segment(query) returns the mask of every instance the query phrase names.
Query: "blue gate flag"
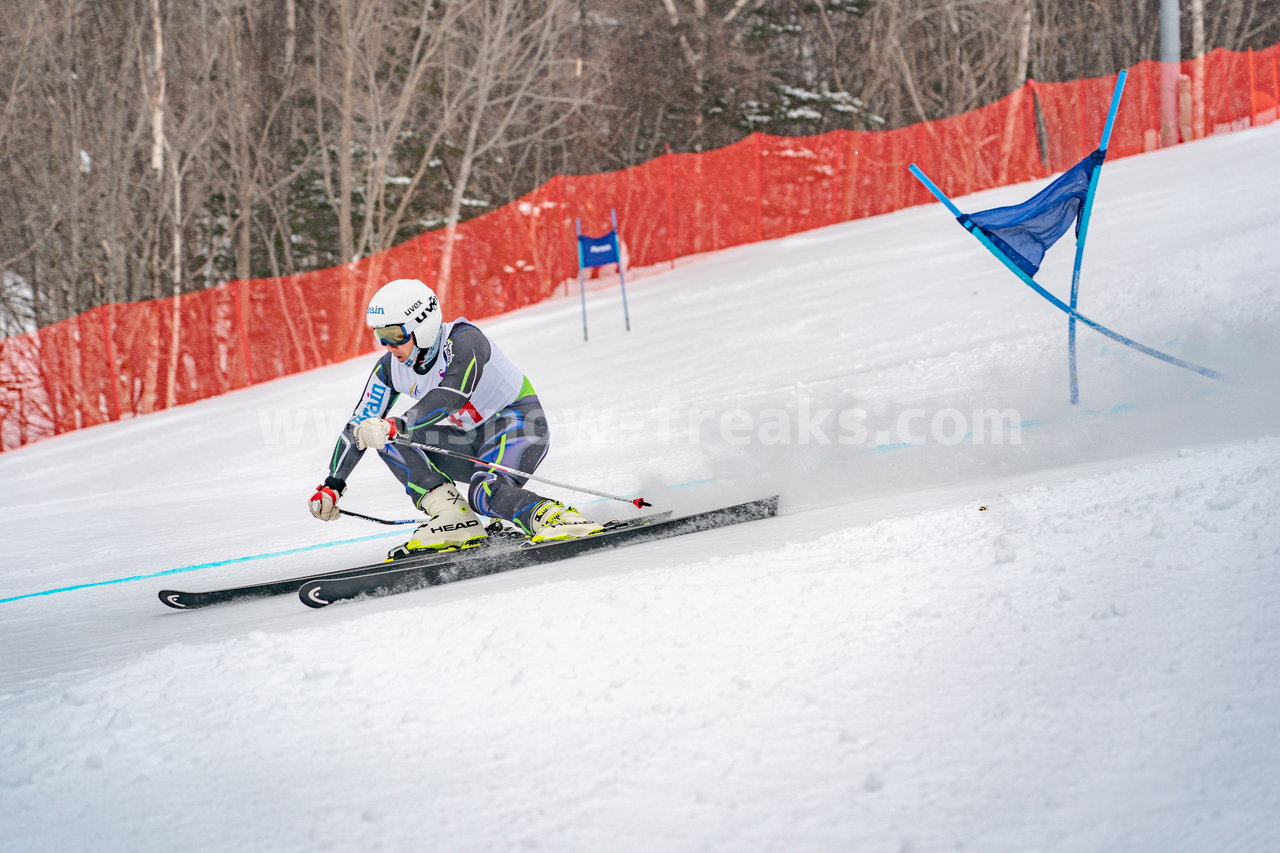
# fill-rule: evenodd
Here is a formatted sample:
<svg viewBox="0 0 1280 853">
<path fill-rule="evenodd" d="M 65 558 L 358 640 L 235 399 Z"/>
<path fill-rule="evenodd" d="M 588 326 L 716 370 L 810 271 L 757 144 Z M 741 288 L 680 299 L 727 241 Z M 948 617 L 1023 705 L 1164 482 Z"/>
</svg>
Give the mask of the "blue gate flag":
<svg viewBox="0 0 1280 853">
<path fill-rule="evenodd" d="M 580 267 L 585 268 L 597 267 L 620 262 L 618 243 L 617 230 L 612 230 L 607 233 L 598 237 L 583 235 L 578 235 Z"/>
<path fill-rule="evenodd" d="M 1102 165 L 1105 153 L 1099 150 L 1093 152 L 1034 196 L 1021 204 L 961 215 L 957 218 L 967 230 L 979 229 L 1016 266 L 1032 277 L 1037 273 L 1046 252 L 1066 231 L 1074 221 L 1079 232 L 1078 218 L 1086 197 L 1094 171 Z"/>
<path fill-rule="evenodd" d="M 611 209 L 610 214 L 612 229 L 598 238 L 582 234 L 581 219 L 575 219 L 575 230 L 578 250 L 580 297 L 582 312 L 584 341 L 588 340 L 588 332 L 584 277 L 583 272 L 587 268 L 604 266 L 613 263 L 617 265 L 626 329 L 630 331 L 630 325 L 625 286 L 625 278 L 621 261 L 621 253 L 619 231 L 616 209 Z"/>
</svg>

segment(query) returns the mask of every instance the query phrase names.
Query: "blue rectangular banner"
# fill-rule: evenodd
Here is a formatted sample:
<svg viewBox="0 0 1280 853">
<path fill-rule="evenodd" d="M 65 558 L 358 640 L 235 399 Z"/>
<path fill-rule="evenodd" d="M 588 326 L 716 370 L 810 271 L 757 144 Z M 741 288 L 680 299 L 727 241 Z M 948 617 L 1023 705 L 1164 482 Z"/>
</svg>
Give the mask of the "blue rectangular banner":
<svg viewBox="0 0 1280 853">
<path fill-rule="evenodd" d="M 589 268 L 619 263 L 617 232 L 613 230 L 599 237 L 593 237 L 585 235 L 578 235 L 580 267 Z"/>
</svg>

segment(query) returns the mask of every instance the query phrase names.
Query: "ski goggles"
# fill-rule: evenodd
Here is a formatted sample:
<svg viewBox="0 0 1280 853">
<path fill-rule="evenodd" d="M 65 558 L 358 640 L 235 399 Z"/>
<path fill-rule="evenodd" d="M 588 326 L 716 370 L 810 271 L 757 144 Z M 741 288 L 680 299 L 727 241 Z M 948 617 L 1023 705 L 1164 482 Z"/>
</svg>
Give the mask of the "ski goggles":
<svg viewBox="0 0 1280 853">
<path fill-rule="evenodd" d="M 393 347 L 402 345 L 410 339 L 410 333 L 406 332 L 405 324 L 395 324 L 393 325 L 381 326 L 373 328 L 375 339 L 380 345 Z"/>
</svg>

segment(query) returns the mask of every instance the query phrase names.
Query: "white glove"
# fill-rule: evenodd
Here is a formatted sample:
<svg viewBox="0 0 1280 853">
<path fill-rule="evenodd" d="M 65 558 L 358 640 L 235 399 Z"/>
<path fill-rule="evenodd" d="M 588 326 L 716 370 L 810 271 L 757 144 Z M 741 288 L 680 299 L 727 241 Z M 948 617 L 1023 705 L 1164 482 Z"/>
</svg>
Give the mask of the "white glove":
<svg viewBox="0 0 1280 853">
<path fill-rule="evenodd" d="M 337 520 L 340 516 L 337 504 L 341 491 L 333 489 L 326 485 L 317 486 L 316 493 L 310 498 L 309 507 L 311 514 L 320 520 L 327 521 Z"/>
<path fill-rule="evenodd" d="M 355 431 L 356 440 L 358 449 L 363 450 L 371 448 L 380 451 L 397 433 L 396 426 L 393 420 L 377 418 L 369 418 L 359 423 Z"/>
</svg>

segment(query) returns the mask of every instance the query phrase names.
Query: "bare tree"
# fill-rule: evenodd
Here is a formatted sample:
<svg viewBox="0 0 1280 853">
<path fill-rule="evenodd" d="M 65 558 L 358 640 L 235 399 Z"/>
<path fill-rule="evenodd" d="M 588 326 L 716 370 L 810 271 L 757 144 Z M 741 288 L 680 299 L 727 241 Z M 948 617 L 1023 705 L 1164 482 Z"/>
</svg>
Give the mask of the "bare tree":
<svg viewBox="0 0 1280 853">
<path fill-rule="evenodd" d="M 1105 75 L 1157 55 L 1157 0 L 596 0 L 200 0 L 34 0 L 9 6 L 0 40 L 0 325 L 9 330 L 50 323 L 98 304 L 173 295 L 227 281 L 331 266 L 374 254 L 428 227 L 448 227 L 531 190 L 558 172 L 593 172 L 630 166 L 666 151 L 722 147 L 755 130 L 784 135 L 898 126 L 960 113 L 1015 93 L 1029 76 L 1047 82 Z M 1203 135 L 1203 56 L 1213 48 L 1263 48 L 1280 40 L 1280 21 L 1270 0 L 1187 0 L 1184 55 L 1192 59 L 1190 135 Z M 454 240 L 448 240 L 442 280 L 458 287 Z"/>
<path fill-rule="evenodd" d="M 477 160 L 498 149 L 533 144 L 553 135 L 581 106 L 569 86 L 572 65 L 559 50 L 570 35 L 575 5 L 567 0 L 491 0 L 473 5 L 456 22 L 464 36 L 450 43 L 446 97 L 457 97 L 459 123 L 453 184 L 446 216 L 446 232 L 438 282 L 446 292 L 451 279 L 457 225 Z"/>
</svg>

